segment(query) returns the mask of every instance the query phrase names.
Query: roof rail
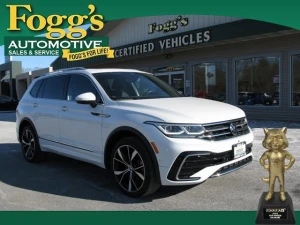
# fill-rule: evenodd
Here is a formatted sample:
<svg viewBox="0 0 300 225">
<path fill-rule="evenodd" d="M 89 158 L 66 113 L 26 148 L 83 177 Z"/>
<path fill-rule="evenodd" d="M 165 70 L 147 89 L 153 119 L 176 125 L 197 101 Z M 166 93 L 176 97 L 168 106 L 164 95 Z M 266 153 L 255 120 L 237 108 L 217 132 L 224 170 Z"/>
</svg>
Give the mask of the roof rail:
<svg viewBox="0 0 300 225">
<path fill-rule="evenodd" d="M 55 73 L 63 72 L 65 71 L 80 70 L 86 70 L 86 68 L 82 67 L 69 67 L 71 68 L 66 68 L 60 69 L 50 72 L 46 73 L 40 76 L 44 76 L 49 75 Z"/>
<path fill-rule="evenodd" d="M 78 70 L 86 70 L 86 68 L 82 67 L 69 67 L 71 68 L 67 68 L 59 69 L 55 71 L 52 72 L 55 72 L 65 71 Z"/>
</svg>

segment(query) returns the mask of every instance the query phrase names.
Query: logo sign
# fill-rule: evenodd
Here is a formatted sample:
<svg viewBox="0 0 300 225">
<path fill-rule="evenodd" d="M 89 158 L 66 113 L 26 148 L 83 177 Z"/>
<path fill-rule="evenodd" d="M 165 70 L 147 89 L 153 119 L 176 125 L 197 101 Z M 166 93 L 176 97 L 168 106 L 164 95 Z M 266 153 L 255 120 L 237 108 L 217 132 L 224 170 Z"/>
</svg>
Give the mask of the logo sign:
<svg viewBox="0 0 300 225">
<path fill-rule="evenodd" d="M 29 30 L 41 33 L 43 31 L 45 31 L 45 37 L 5 37 L 5 55 L 10 56 L 61 56 L 69 61 L 79 60 L 100 55 L 107 55 L 108 58 L 114 58 L 114 51 L 108 47 L 108 37 L 87 38 L 87 31 L 80 26 L 84 25 L 87 22 L 91 24 L 90 29 L 94 31 L 100 31 L 104 28 L 103 15 L 95 14 L 96 9 L 94 5 L 90 4 L 86 15 L 81 15 L 75 14 L 70 16 L 53 14 L 45 18 L 44 16 L 37 14 L 32 14 L 33 8 L 29 5 L 7 5 L 9 12 L 9 26 L 6 30 L 13 32 L 21 31 L 20 24 L 23 23 Z M 66 21 L 68 25 L 67 30 L 61 27 Z M 22 8 L 23 13 L 25 8 L 27 13 L 20 14 L 19 12 Z"/>
<path fill-rule="evenodd" d="M 168 32 L 177 30 L 179 26 L 187 26 L 189 22 L 188 18 L 183 18 L 182 16 L 178 16 L 175 20 L 169 20 L 162 24 L 153 23 L 148 25 L 148 34 L 151 34 L 155 32 L 162 32 L 166 33 Z"/>
<path fill-rule="evenodd" d="M 237 135 L 237 129 L 235 124 L 233 123 L 231 123 L 230 126 L 230 130 L 231 132 L 234 136 Z"/>
</svg>

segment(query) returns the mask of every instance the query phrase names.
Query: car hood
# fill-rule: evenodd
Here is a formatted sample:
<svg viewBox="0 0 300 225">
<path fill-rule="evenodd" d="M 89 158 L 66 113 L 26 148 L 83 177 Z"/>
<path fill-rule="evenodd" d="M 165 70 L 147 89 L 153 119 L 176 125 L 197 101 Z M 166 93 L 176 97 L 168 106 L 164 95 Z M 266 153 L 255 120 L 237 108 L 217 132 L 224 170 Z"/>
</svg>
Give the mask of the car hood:
<svg viewBox="0 0 300 225">
<path fill-rule="evenodd" d="M 118 101 L 117 103 L 122 110 L 128 110 L 126 111 L 136 112 L 150 116 L 158 121 L 161 121 L 173 123 L 210 123 L 235 119 L 245 117 L 244 111 L 237 107 L 229 104 L 211 100 L 199 98 L 191 97 L 180 97 L 176 98 L 145 99 Z"/>
</svg>

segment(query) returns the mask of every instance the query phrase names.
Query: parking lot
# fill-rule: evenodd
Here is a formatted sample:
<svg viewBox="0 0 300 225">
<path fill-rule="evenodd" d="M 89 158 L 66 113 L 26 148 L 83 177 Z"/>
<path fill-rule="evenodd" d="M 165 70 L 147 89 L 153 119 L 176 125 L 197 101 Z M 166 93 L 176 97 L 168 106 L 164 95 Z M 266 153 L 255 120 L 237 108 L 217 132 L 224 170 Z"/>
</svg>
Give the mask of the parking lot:
<svg viewBox="0 0 300 225">
<path fill-rule="evenodd" d="M 250 125 L 254 132 L 255 138 L 253 149 L 254 159 L 251 164 L 232 173 L 208 180 L 202 184 L 188 188 L 176 187 L 163 187 L 154 194 L 145 198 L 137 199 L 126 197 L 121 193 L 107 171 L 96 166 L 52 154 L 45 162 L 38 164 L 31 164 L 25 161 L 15 134 L 15 113 L 0 112 L 0 210 L 119 210 L 236 210 L 257 210 L 259 199 L 262 193 L 268 191 L 268 184 L 261 181 L 261 177 L 268 175 L 258 162 L 259 158 L 265 150 L 261 144 L 264 137 L 263 127 L 276 128 L 284 126 L 288 127 L 287 137 L 290 144 L 288 151 L 293 154 L 296 159 L 294 166 L 285 174 L 286 184 L 286 191 L 292 196 L 295 211 L 300 209 L 300 123 L 282 122 L 249 121 Z M 280 185 L 276 184 L 276 192 Z"/>
</svg>

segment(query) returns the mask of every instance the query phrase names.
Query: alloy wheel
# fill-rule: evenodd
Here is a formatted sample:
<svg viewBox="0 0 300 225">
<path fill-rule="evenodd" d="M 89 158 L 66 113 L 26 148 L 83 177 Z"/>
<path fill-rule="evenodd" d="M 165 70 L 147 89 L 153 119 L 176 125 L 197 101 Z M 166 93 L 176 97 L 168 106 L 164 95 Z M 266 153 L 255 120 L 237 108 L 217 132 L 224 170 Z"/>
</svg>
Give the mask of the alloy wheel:
<svg viewBox="0 0 300 225">
<path fill-rule="evenodd" d="M 135 192 L 141 189 L 144 183 L 145 179 L 145 166 L 141 156 L 136 149 L 131 146 L 127 145 L 122 145 L 115 151 L 113 159 L 113 171 L 117 181 L 121 187 L 125 190 L 129 192 Z"/>
<path fill-rule="evenodd" d="M 34 136 L 31 130 L 27 129 L 23 132 L 22 139 L 22 149 L 25 157 L 30 160 L 34 158 L 36 147 Z"/>
</svg>

